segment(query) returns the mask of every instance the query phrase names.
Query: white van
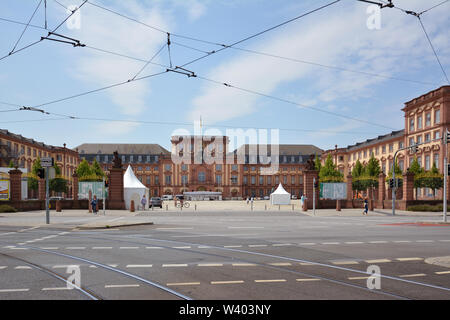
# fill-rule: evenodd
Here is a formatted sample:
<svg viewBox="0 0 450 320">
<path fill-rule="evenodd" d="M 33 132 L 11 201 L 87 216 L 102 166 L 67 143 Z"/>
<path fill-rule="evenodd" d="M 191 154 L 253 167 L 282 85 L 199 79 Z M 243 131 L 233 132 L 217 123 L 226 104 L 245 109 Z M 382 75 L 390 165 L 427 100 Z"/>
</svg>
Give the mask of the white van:
<svg viewBox="0 0 450 320">
<path fill-rule="evenodd" d="M 163 201 L 169 200 L 173 200 L 173 196 L 171 195 L 163 195 L 162 198 Z"/>
</svg>

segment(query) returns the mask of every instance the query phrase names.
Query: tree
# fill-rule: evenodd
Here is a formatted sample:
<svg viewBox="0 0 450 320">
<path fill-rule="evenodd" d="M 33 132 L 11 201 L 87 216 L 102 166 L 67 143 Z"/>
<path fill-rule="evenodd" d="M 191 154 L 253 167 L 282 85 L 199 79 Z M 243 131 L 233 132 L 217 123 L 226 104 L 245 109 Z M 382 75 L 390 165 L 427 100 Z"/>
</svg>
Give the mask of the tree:
<svg viewBox="0 0 450 320">
<path fill-rule="evenodd" d="M 365 168 L 365 174 L 368 176 L 377 178 L 381 172 L 381 168 L 379 162 L 379 160 L 375 158 L 373 154 L 372 154 L 366 167 Z"/>
<path fill-rule="evenodd" d="M 89 164 L 85 158 L 79 165 L 77 169 L 76 170 L 77 176 L 80 178 L 86 177 L 92 175 L 92 170 Z"/>
<path fill-rule="evenodd" d="M 363 166 L 359 160 L 357 160 L 353 169 L 352 170 L 352 178 L 357 178 L 363 175 L 365 170 Z"/>
<path fill-rule="evenodd" d="M 29 184 L 29 188 L 32 190 L 38 190 L 38 177 L 37 179 L 38 169 L 42 168 L 41 164 L 40 157 L 37 157 L 34 161 L 32 166 L 30 175 L 28 179 Z"/>
<path fill-rule="evenodd" d="M 101 167 L 95 158 L 94 161 L 91 167 L 91 172 L 97 176 L 100 177 L 104 177 L 105 175 Z"/>
<path fill-rule="evenodd" d="M 410 171 L 408 172 L 414 173 L 414 178 L 415 176 L 414 183 L 415 197 L 417 200 L 417 193 L 419 187 L 420 189 L 420 181 L 418 178 L 416 181 L 416 177 L 420 176 L 419 175 L 424 173 L 424 171 L 421 167 L 418 161 L 416 156 L 415 156 L 413 161 L 412 161 L 408 170 Z"/>
<path fill-rule="evenodd" d="M 319 178 L 321 182 L 341 182 L 345 179 L 344 178 L 342 173 L 336 169 L 336 167 L 333 162 L 331 154 L 329 154 L 325 162 L 324 166 L 322 166 L 320 171 L 319 174 Z"/>
<path fill-rule="evenodd" d="M 15 166 L 15 164 L 13 160 L 11 159 L 9 163 L 8 168 L 14 168 Z"/>
<path fill-rule="evenodd" d="M 433 191 L 433 197 L 435 197 L 435 193 L 436 189 L 441 189 L 443 186 L 443 174 L 440 174 L 434 163 L 433 162 L 433 166 L 430 171 L 426 172 L 422 172 L 416 175 L 415 174 L 414 182 L 414 186 L 418 188 L 431 188 Z"/>
<path fill-rule="evenodd" d="M 320 160 L 318 156 L 319 155 L 316 155 L 315 160 L 315 171 L 316 169 L 319 173 L 320 172 L 322 165 Z"/>
</svg>

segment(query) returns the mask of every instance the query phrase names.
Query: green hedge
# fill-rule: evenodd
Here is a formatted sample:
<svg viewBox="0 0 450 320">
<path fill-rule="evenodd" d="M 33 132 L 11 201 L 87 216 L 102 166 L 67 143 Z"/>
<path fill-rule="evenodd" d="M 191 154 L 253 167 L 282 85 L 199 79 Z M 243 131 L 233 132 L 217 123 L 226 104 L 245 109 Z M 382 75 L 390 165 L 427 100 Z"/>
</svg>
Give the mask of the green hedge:
<svg viewBox="0 0 450 320">
<path fill-rule="evenodd" d="M 13 212 L 17 212 L 17 211 L 14 207 L 7 205 L 0 205 L 0 213 L 6 213 Z"/>
<path fill-rule="evenodd" d="M 407 211 L 429 212 L 443 212 L 443 205 L 441 204 L 437 204 L 439 205 L 419 205 L 409 206 L 407 209 Z"/>
</svg>

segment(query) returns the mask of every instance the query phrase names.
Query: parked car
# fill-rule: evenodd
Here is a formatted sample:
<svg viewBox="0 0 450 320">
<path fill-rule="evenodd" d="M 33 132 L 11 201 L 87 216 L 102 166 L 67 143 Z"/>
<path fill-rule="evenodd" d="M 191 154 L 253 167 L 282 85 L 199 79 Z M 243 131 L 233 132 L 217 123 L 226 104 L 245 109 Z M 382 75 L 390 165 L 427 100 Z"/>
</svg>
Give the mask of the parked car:
<svg viewBox="0 0 450 320">
<path fill-rule="evenodd" d="M 49 197 L 49 200 L 64 200 L 64 198 L 62 197 L 55 196 L 53 197 Z"/>
<path fill-rule="evenodd" d="M 264 196 L 264 200 L 270 200 L 270 197 L 268 196 Z"/>
<path fill-rule="evenodd" d="M 162 200 L 165 200 L 163 201 L 168 200 L 173 200 L 173 195 L 163 195 L 162 198 Z"/>
<path fill-rule="evenodd" d="M 152 197 L 150 200 L 149 206 L 152 207 L 158 207 L 162 208 L 162 201 L 160 197 Z"/>
<path fill-rule="evenodd" d="M 291 198 L 293 200 L 297 200 L 297 196 L 296 195 L 292 195 Z"/>
</svg>

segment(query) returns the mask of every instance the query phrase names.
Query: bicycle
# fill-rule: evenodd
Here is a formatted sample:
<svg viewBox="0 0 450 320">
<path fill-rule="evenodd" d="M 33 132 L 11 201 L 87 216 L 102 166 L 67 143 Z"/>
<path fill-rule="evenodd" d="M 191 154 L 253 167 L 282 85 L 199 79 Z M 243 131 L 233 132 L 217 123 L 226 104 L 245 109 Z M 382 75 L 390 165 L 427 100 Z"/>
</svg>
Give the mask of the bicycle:
<svg viewBox="0 0 450 320">
<path fill-rule="evenodd" d="M 190 207 L 190 203 L 188 202 L 184 202 L 182 206 L 186 208 L 189 208 Z M 176 207 L 179 208 L 181 208 L 181 203 L 179 202 L 178 201 Z"/>
</svg>

